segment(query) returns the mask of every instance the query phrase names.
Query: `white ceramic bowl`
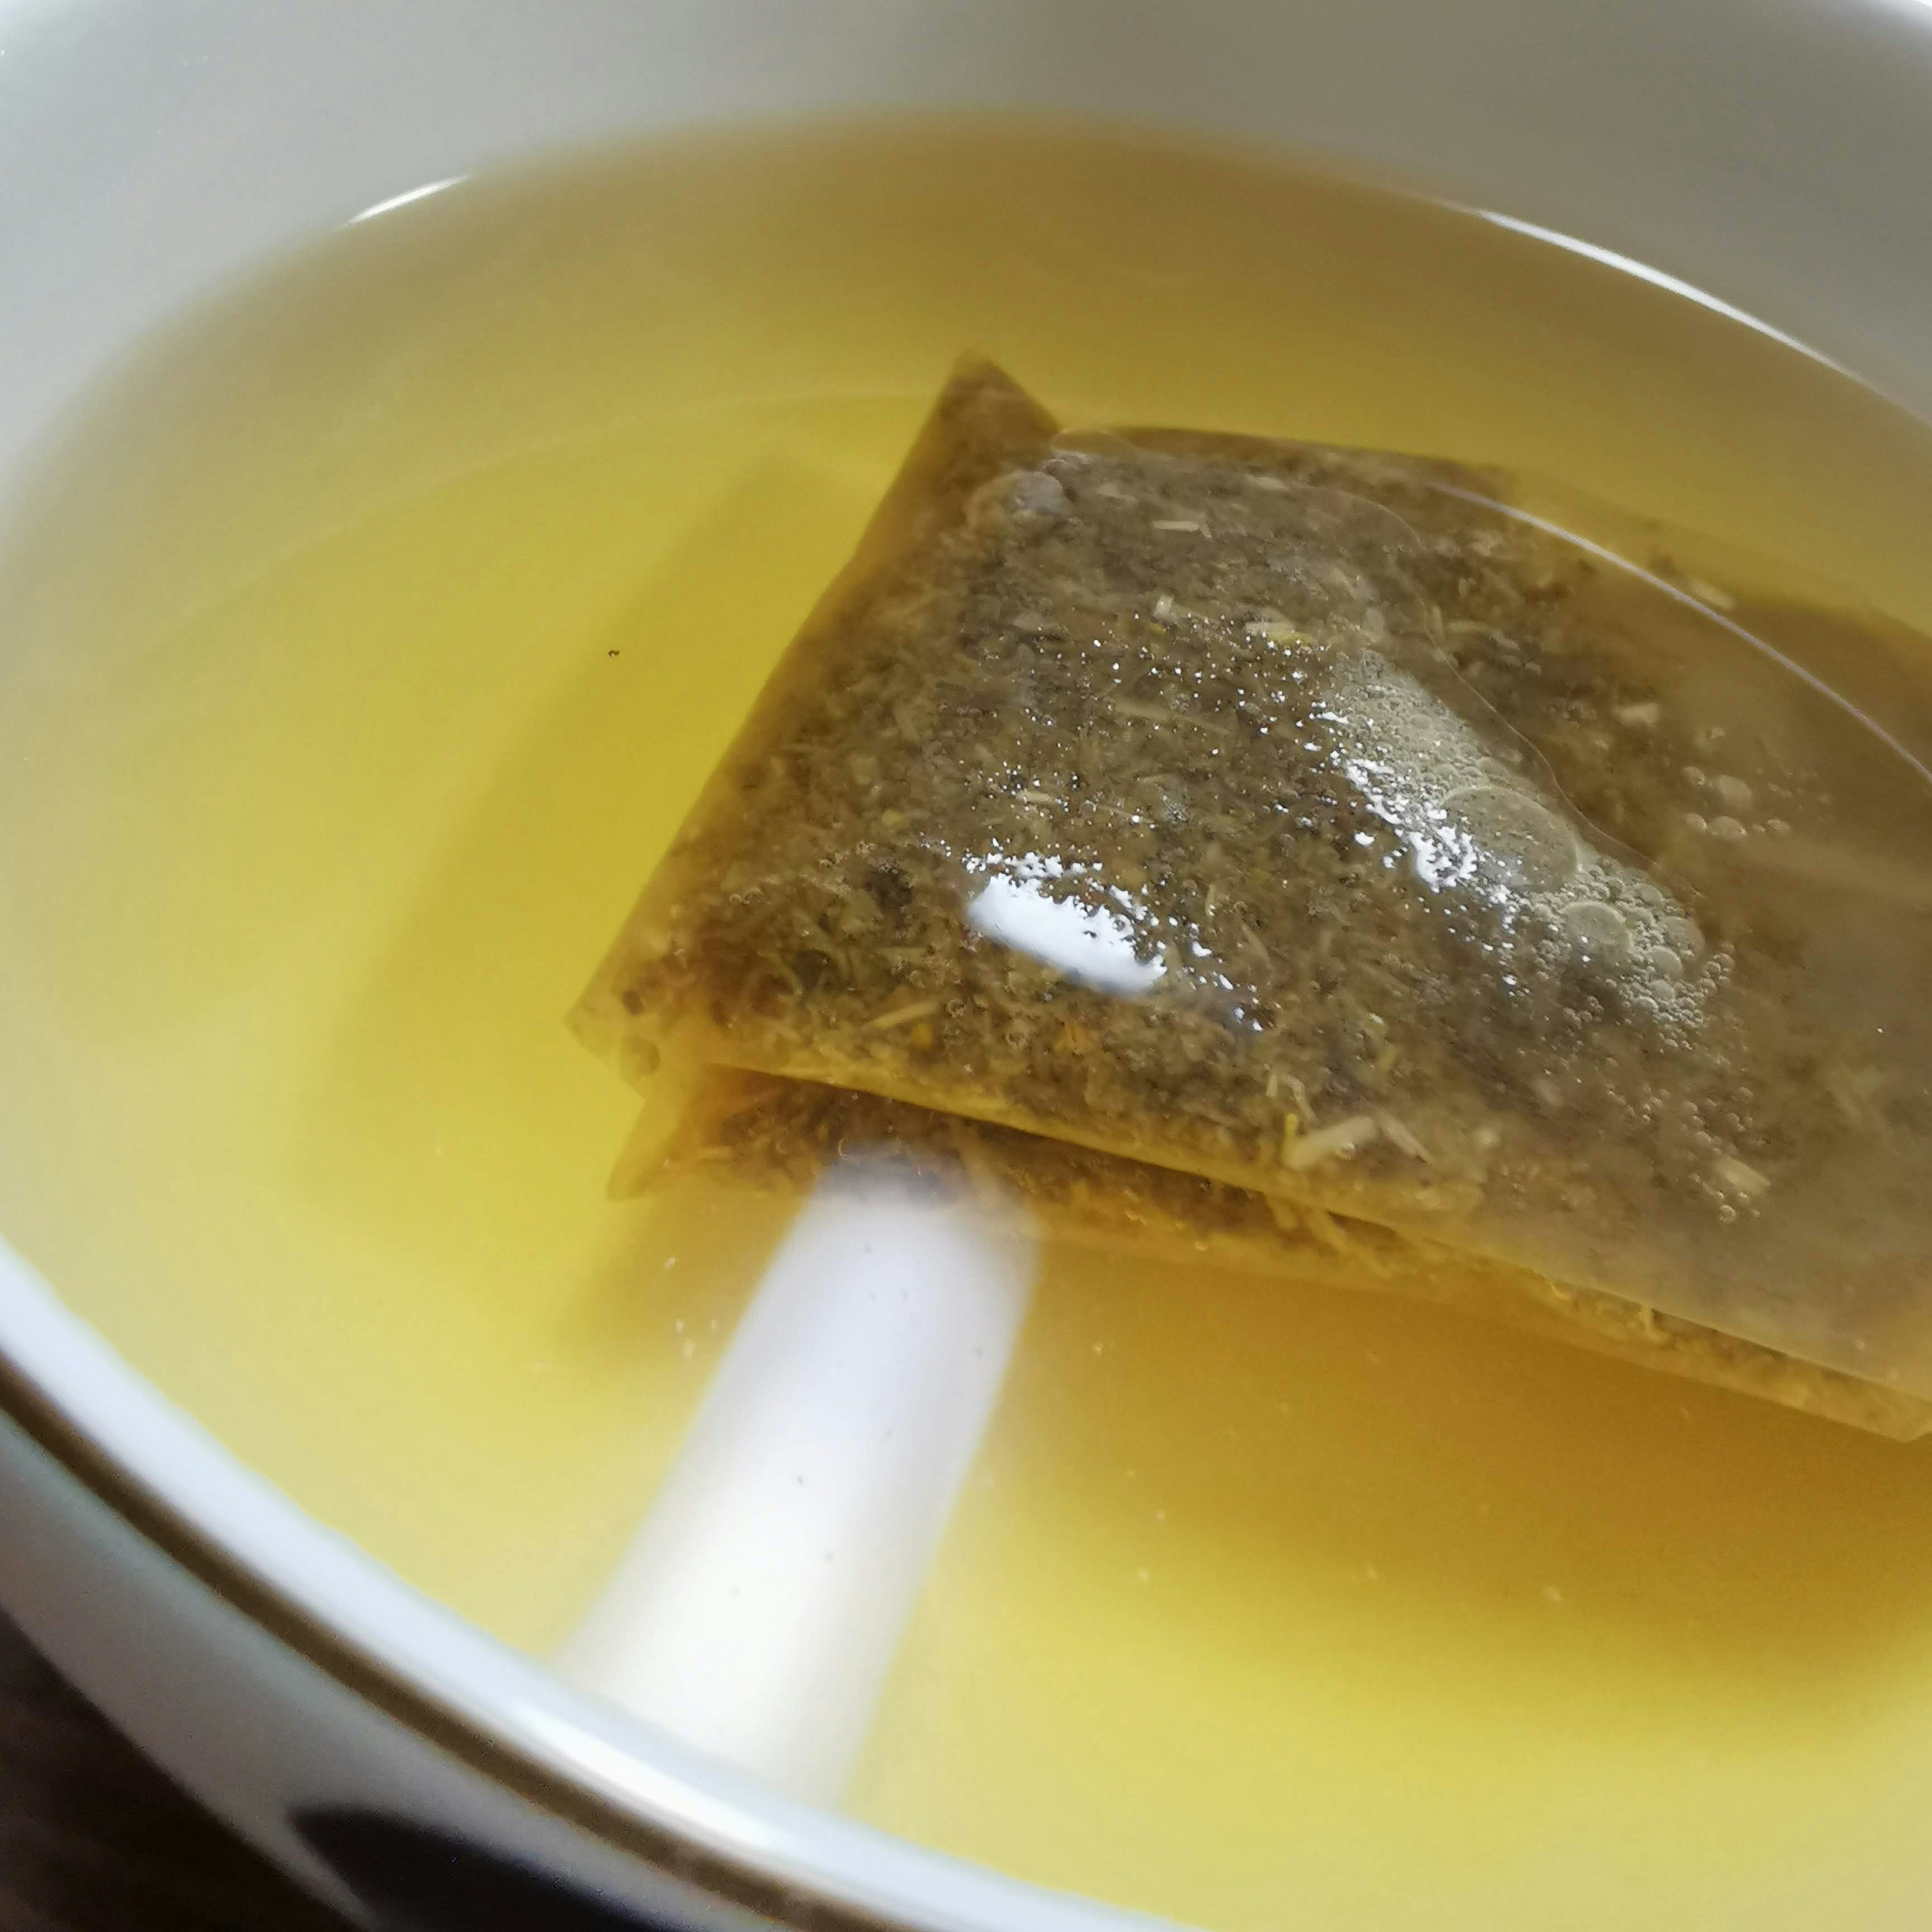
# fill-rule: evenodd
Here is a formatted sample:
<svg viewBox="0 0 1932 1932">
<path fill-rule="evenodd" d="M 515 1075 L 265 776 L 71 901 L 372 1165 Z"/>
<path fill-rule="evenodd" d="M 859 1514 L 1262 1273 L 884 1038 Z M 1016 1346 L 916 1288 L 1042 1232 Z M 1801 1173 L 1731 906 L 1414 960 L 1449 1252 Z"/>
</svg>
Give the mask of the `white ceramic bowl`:
<svg viewBox="0 0 1932 1932">
<path fill-rule="evenodd" d="M 1822 350 L 1911 407 L 1932 410 L 1932 7 L 1912 0 L 418 0 L 385 8 L 254 0 L 0 0 L 0 488 L 65 404 L 128 344 L 252 259 L 398 193 L 560 143 L 699 121 L 856 106 L 1030 106 L 1103 112 L 1295 143 L 1577 238 L 1698 284 Z M 0 1596 L 37 1642 L 158 1759 L 277 1858 L 342 1903 L 424 1926 L 849 1924 L 1024 1932 L 1120 1923 L 1119 1913 L 1007 1881 L 788 1802 L 568 1691 L 310 1522 L 139 1379 L 25 1267 L 0 1248 Z"/>
</svg>

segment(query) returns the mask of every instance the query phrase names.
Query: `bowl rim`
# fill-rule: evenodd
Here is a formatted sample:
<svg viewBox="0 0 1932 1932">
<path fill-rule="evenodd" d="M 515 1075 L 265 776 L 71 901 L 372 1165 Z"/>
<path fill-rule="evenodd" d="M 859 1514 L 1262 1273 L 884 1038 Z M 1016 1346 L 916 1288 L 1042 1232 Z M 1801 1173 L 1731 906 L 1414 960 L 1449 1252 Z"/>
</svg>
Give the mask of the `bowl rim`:
<svg viewBox="0 0 1932 1932">
<path fill-rule="evenodd" d="M 466 1766 L 624 1854 L 781 1925 L 955 1932 L 1095 1932 L 1150 1920 L 1124 1907 L 1057 1893 L 789 1799 L 562 1682 L 536 1660 L 498 1642 L 334 1533 L 241 1461 L 140 1374 L 0 1240 L 0 1412 L 131 1529 L 290 1652 Z M 1919 0 L 1786 0 L 1753 10 L 1748 0 L 1702 0 L 1679 12 L 1710 35 L 1718 56 L 1749 50 L 1797 70 L 1812 40 L 1828 35 L 1867 76 L 1908 64 L 1932 76 L 1932 7 Z M 785 68 L 794 28 L 749 0 L 719 6 L 718 32 L 766 30 L 771 73 Z M 1640 231 L 1610 206 L 1579 212 L 1574 232 L 1648 256 Z M 1362 171 L 1363 154 L 1312 127 L 1308 148 L 1347 173 Z M 1862 366 L 1885 345 L 1802 331 Z M 1297 135 L 1288 124 L 1258 136 L 1233 117 L 1216 136 L 1286 145 Z M 1389 159 L 1396 176 L 1426 180 L 1433 171 L 1420 152 Z M 1645 0 L 1600 8 L 1598 32 L 1612 33 Z M 1548 197 L 1524 183 L 1524 215 L 1556 219 Z M 776 82 L 748 110 L 770 116 L 790 99 Z M 34 0 L 0 0 L 0 27 L 35 10 Z M 245 4 L 210 8 L 211 31 L 236 24 Z M 562 6 L 542 22 L 549 43 L 568 40 Z M 1569 9 L 1551 34 L 1578 34 L 1588 9 Z M 101 6 L 101 40 L 132 10 Z M 1932 382 L 1932 358 L 1914 350 L 1912 373 Z M 1538 0 L 1492 10 L 1526 19 Z M 1932 153 L 1932 134 L 1913 132 L 1910 146 Z M 808 113 L 862 104 L 812 100 Z M 146 58 L 139 35 L 128 34 L 130 62 Z M 944 106 L 936 99 L 904 104 L 916 111 Z M 23 84 L 29 61 L 7 63 Z M 1207 124 L 1190 110 L 1174 125 Z M 1756 212 L 1778 212 L 1761 194 Z M 1792 134 L 1795 153 L 1816 152 Z"/>
<path fill-rule="evenodd" d="M 785 1795 L 562 1680 L 533 1657 L 497 1640 L 326 1526 L 224 1448 L 64 1306 L 10 1248 L 0 1246 L 0 1415 L 134 1534 L 286 1651 L 472 1772 L 682 1887 L 804 1932 L 1119 1932 L 1123 1925 L 1168 1924 L 1128 1906 L 1070 1894 L 955 1857 Z M 141 1471 L 168 1470 L 166 1490 Z"/>
</svg>

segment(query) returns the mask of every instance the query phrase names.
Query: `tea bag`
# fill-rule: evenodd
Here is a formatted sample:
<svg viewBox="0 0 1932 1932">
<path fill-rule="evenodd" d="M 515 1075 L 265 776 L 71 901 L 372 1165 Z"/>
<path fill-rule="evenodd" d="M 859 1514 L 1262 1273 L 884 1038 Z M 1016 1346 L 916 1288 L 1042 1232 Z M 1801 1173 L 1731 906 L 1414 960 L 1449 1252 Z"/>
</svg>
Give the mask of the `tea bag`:
<svg viewBox="0 0 1932 1932">
<path fill-rule="evenodd" d="M 1080 1146 L 815 1082 L 712 1068 L 668 1138 L 648 1108 L 612 1175 L 613 1192 L 624 1197 L 695 1178 L 804 1198 L 835 1162 L 855 1159 L 891 1162 L 940 1189 L 966 1193 L 994 1218 L 1018 1215 L 1042 1237 L 1144 1260 L 1231 1269 L 1266 1276 L 1294 1289 L 1362 1289 L 1439 1304 L 1622 1360 L 1765 1399 L 1904 1441 L 1932 1427 L 1932 1405 L 1608 1295 L 1564 1289 L 1540 1275 L 1378 1226 Z"/>
<path fill-rule="evenodd" d="M 1919 1198 L 1932 1124 L 1932 1035 L 1925 1018 L 1932 784 L 1908 752 L 1763 644 L 1730 592 L 1631 565 L 1512 506 L 1510 479 L 1439 463 L 1240 437 L 1152 430 L 1070 436 L 997 370 L 969 364 L 951 382 L 854 559 L 794 641 L 576 1011 L 582 1036 L 640 1082 L 662 1054 L 822 1082 L 1069 1142 L 1364 1222 L 1898 1389 L 1932 1395 L 1932 1230 Z"/>
</svg>

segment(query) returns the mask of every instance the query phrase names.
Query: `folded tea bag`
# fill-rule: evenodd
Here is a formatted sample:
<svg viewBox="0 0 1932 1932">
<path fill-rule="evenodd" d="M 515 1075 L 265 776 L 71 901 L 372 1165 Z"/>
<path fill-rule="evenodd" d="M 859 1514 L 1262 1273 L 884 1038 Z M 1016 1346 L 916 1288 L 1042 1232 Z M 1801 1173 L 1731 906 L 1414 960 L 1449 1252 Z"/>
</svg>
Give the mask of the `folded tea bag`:
<svg viewBox="0 0 1932 1932">
<path fill-rule="evenodd" d="M 1068 436 L 997 370 L 968 364 L 952 380 L 861 544 L 776 671 L 577 1010 L 581 1035 L 638 1081 L 662 1052 L 842 1086 L 1096 1149 L 1371 1224 L 1892 1387 L 1932 1395 L 1932 1220 L 1920 1204 L 1932 1120 L 1924 854 L 1932 851 L 1932 785 L 1907 754 L 1762 644 L 1721 591 L 1633 568 L 1510 507 L 1508 479 L 1444 464 L 1239 437 L 1156 431 Z"/>
<path fill-rule="evenodd" d="M 967 1195 L 996 1224 L 1016 1218 L 1038 1236 L 1145 1260 L 1209 1265 L 1264 1275 L 1293 1288 L 1367 1290 L 1443 1305 L 1626 1361 L 1762 1398 L 1902 1440 L 1932 1428 L 1932 1404 L 1610 1296 L 1565 1289 L 1535 1274 L 1367 1222 L 1080 1146 L 815 1082 L 712 1068 L 668 1138 L 649 1108 L 613 1174 L 613 1192 L 626 1196 L 694 1178 L 806 1198 L 834 1164 L 867 1159 L 889 1164 L 943 1194 Z"/>
</svg>

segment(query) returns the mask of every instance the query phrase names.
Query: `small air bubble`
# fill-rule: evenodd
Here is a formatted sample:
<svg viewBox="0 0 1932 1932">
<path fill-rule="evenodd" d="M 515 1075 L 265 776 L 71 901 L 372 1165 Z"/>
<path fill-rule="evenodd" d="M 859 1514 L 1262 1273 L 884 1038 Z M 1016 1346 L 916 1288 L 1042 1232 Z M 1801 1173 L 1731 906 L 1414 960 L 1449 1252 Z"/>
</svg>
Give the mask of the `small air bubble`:
<svg viewBox="0 0 1932 1932">
<path fill-rule="evenodd" d="M 1056 477 L 1041 471 L 1028 471 L 1016 477 L 1009 491 L 1008 504 L 1013 513 L 1048 516 L 1060 514 L 1068 506 L 1065 489 Z"/>
<path fill-rule="evenodd" d="M 1448 794 L 1443 802 L 1456 815 L 1478 852 L 1478 864 L 1498 882 L 1521 891 L 1552 892 L 1568 882 L 1576 870 L 1578 856 L 1575 838 L 1559 818 L 1534 799 L 1510 788 L 1484 784 Z"/>
<path fill-rule="evenodd" d="M 1703 952 L 1703 937 L 1696 924 L 1688 918 L 1678 916 L 1665 919 L 1660 928 L 1666 945 L 1682 962 L 1695 959 Z"/>
<path fill-rule="evenodd" d="M 1631 950 L 1630 934 L 1624 920 L 1612 907 L 1598 901 L 1584 901 L 1564 906 L 1558 915 L 1559 926 L 1572 950 L 1586 958 L 1605 964 L 1621 964 L 1629 958 Z"/>
</svg>

